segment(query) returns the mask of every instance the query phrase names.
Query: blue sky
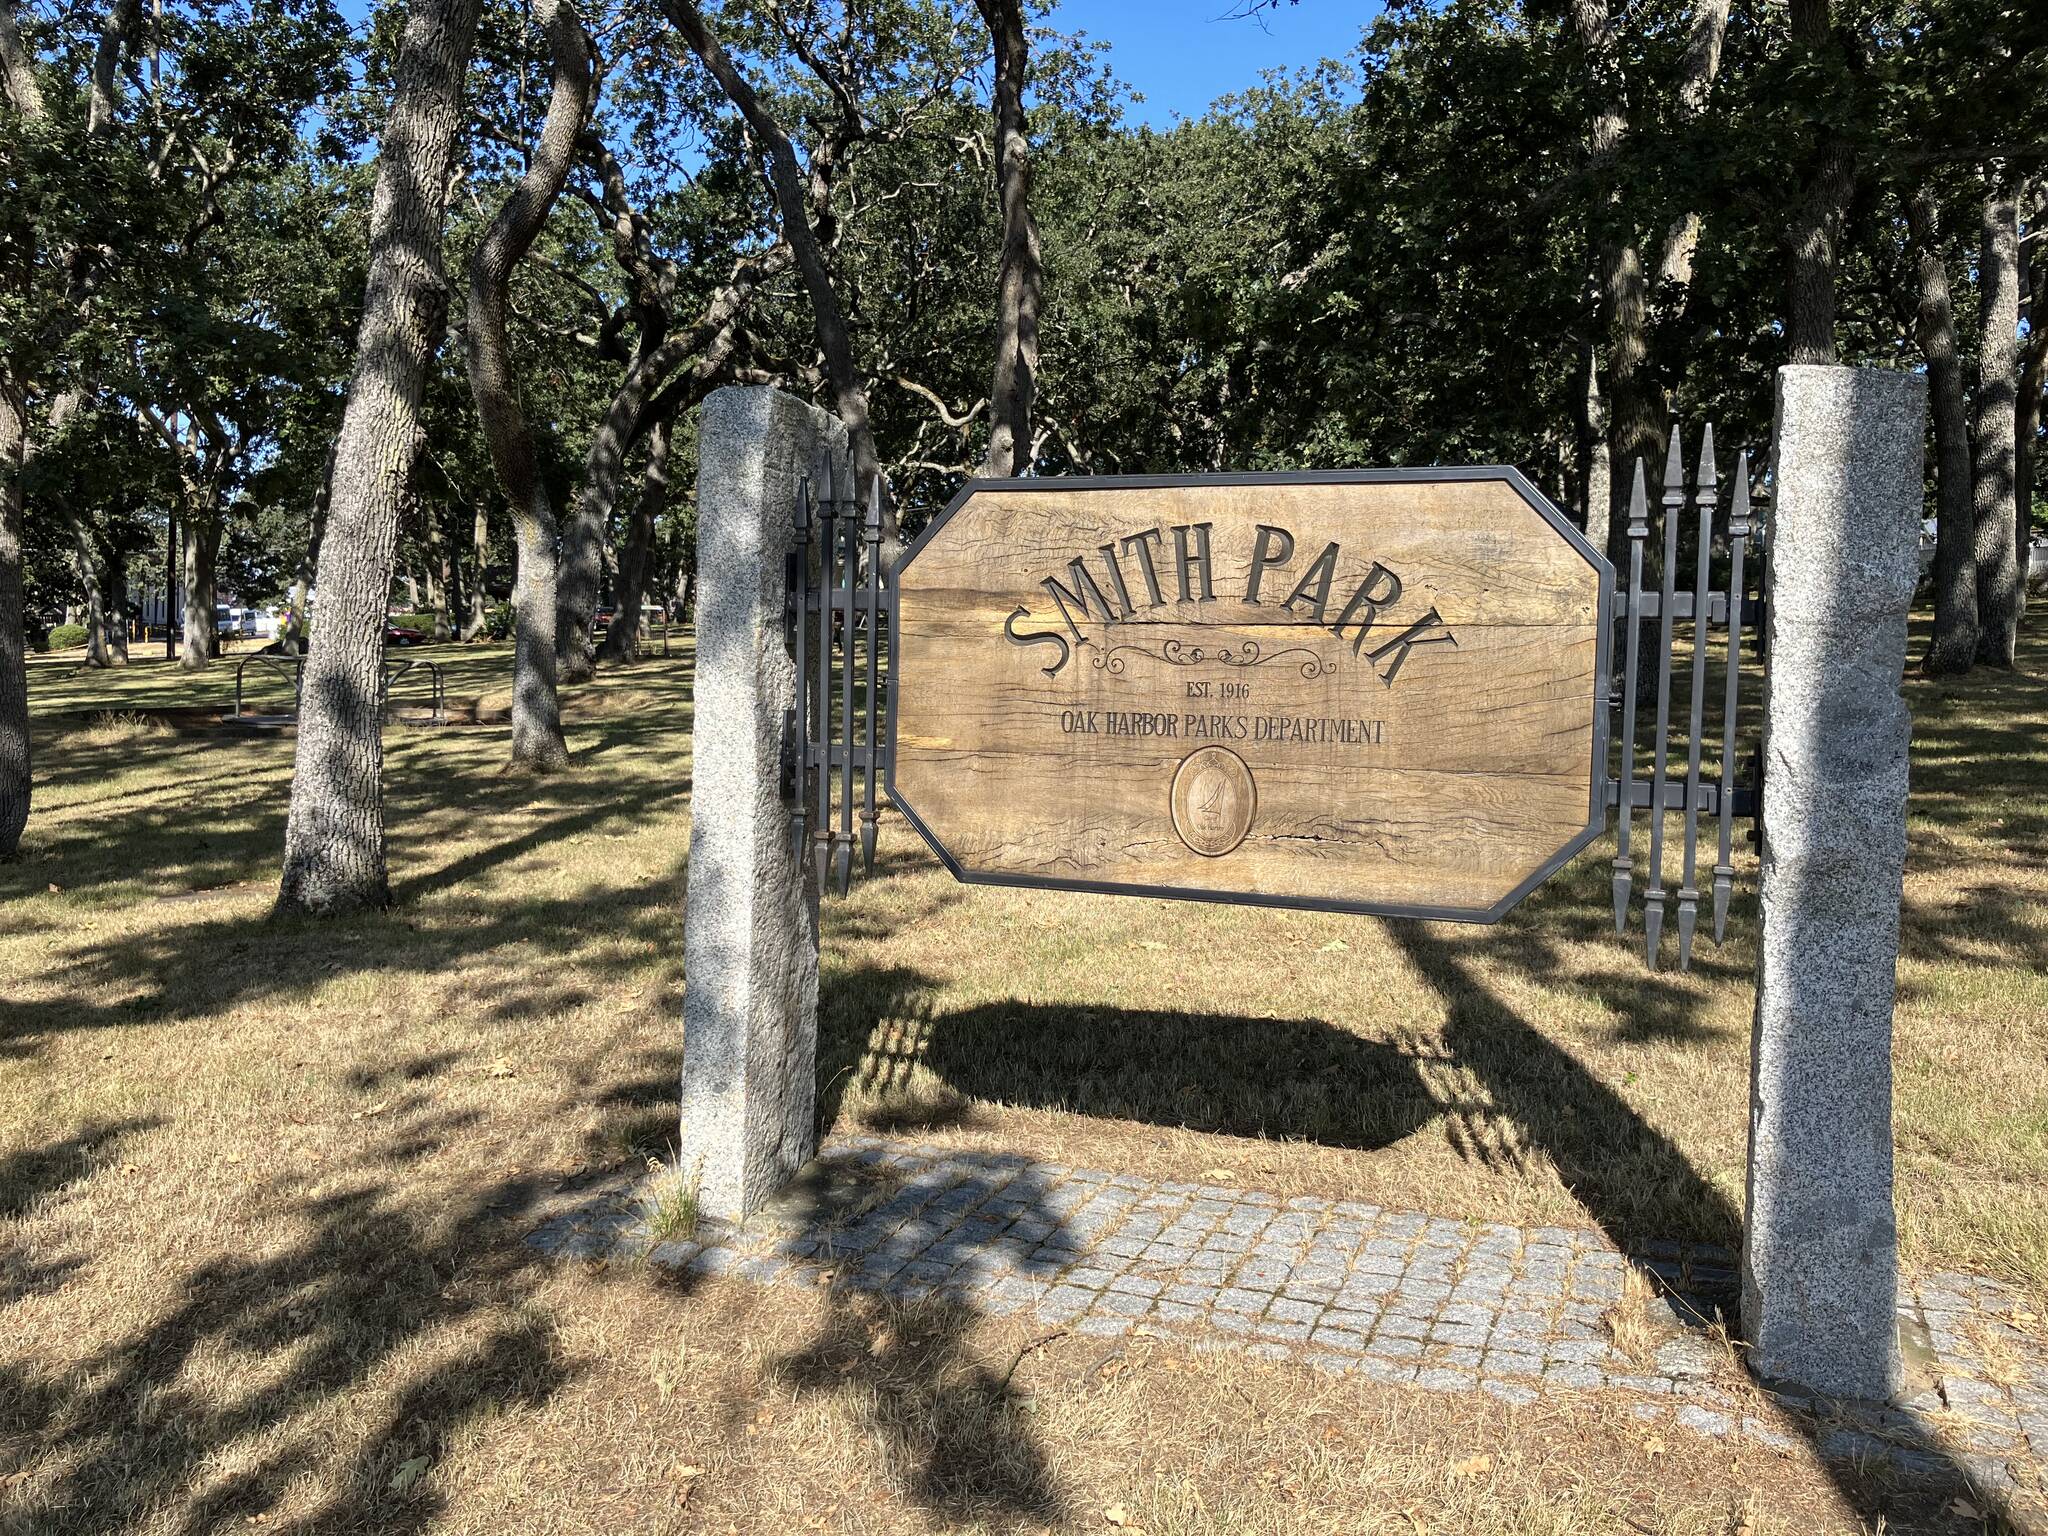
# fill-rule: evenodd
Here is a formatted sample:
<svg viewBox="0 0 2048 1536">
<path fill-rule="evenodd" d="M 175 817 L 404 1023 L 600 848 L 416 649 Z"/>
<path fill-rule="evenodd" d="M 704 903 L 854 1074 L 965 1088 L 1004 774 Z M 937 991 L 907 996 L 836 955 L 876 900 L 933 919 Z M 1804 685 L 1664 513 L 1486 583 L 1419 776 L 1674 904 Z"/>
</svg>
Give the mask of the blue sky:
<svg viewBox="0 0 2048 1536">
<path fill-rule="evenodd" d="M 1060 0 L 1049 21 L 1062 32 L 1083 32 L 1110 45 L 1113 72 L 1145 97 L 1132 117 L 1162 127 L 1179 117 L 1197 117 L 1215 98 L 1255 85 L 1266 70 L 1292 68 L 1348 53 L 1378 5 L 1358 0 L 1306 0 L 1265 12 L 1261 21 L 1223 19 L 1235 6 L 1235 0 Z"/>
<path fill-rule="evenodd" d="M 1130 115 L 1133 120 L 1164 128 L 1179 117 L 1196 118 L 1216 98 L 1256 85 L 1265 71 L 1298 67 L 1351 52 L 1364 25 L 1381 7 L 1373 0 L 1305 0 L 1266 11 L 1259 20 L 1224 19 L 1239 0 L 1058 0 L 1048 20 L 1056 29 L 1110 44 L 1114 74 L 1145 98 Z M 352 22 L 361 23 L 373 0 L 340 0 L 341 11 Z"/>
</svg>

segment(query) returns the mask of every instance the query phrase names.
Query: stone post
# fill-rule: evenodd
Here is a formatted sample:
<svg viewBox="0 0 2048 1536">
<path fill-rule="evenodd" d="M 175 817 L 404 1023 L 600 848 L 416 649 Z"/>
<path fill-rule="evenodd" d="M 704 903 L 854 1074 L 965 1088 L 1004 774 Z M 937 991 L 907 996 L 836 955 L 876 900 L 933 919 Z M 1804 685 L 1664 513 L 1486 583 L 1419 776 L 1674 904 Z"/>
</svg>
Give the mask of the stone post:
<svg viewBox="0 0 2048 1536">
<path fill-rule="evenodd" d="M 781 750 L 797 679 L 785 638 L 786 557 L 792 546 L 794 499 L 822 444 L 844 450 L 844 428 L 826 413 L 770 388 L 721 388 L 705 401 L 699 429 L 698 578 L 692 758 L 692 827 L 685 902 L 684 1057 L 681 1100 L 680 1172 L 697 1181 L 699 1213 L 719 1220 L 742 1221 L 816 1152 L 815 1077 L 818 976 L 818 890 L 792 846 L 789 811 L 781 793 Z"/>
<path fill-rule="evenodd" d="M 1924 379 L 1904 372 L 1792 365 L 1779 370 L 1768 557 L 1760 942 L 1755 1013 L 1742 1309 L 1752 1368 L 1761 1378 L 1838 1398 L 1885 1399 L 1898 1390 L 1897 1241 L 1893 1201 L 1891 1046 L 1903 873 L 1910 717 L 1900 694 L 1923 501 Z"/>
</svg>

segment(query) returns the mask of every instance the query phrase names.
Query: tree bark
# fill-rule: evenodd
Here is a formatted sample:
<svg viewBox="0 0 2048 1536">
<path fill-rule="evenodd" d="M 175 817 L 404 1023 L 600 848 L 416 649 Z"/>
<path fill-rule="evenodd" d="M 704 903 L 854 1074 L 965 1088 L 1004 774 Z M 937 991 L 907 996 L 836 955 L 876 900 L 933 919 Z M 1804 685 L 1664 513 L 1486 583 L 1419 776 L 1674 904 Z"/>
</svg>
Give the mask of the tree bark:
<svg viewBox="0 0 2048 1536">
<path fill-rule="evenodd" d="M 24 392 L 13 378 L 0 369 L 0 860 L 14 856 L 29 814 L 32 782 L 29 721 L 25 668 L 25 604 L 22 555 L 27 408 Z M 11 26 L 11 18 L 0 0 L 0 25 Z"/>
<path fill-rule="evenodd" d="M 429 579 L 431 602 L 434 624 L 432 636 L 436 642 L 446 642 L 453 638 L 451 586 L 453 579 L 450 542 L 446 537 L 438 507 L 426 504 L 423 509 L 430 561 Z"/>
<path fill-rule="evenodd" d="M 632 282 L 639 334 L 633 359 L 588 447 L 575 513 L 563 529 L 557 600 L 557 658 L 564 681 L 583 681 L 592 675 L 597 657 L 591 635 L 609 530 L 626 455 L 651 421 L 671 419 L 679 405 L 676 386 L 664 383 L 685 360 L 700 352 L 714 353 L 713 364 L 722 370 L 738 344 L 738 322 L 761 284 L 787 271 L 794 257 L 786 240 L 761 255 L 742 258 L 692 326 L 671 334 L 670 304 L 676 276 L 673 265 L 656 256 L 646 236 L 645 222 L 628 203 L 624 177 L 614 158 L 598 143 L 595 148 L 604 191 L 597 208 L 612 227 L 615 257 Z M 678 382 L 686 393 L 704 376 L 706 362 L 700 361 L 691 377 Z"/>
<path fill-rule="evenodd" d="M 100 585 L 103 597 L 105 666 L 125 666 L 129 659 L 129 609 L 127 567 L 127 551 L 116 543 L 109 541 L 102 550 L 100 564 Z"/>
<path fill-rule="evenodd" d="M 993 477 L 1020 476 L 1030 468 L 1031 430 L 1043 269 L 1038 230 L 1029 204 L 1033 177 L 1023 95 L 1030 56 L 1022 0 L 976 0 L 991 35 L 994 59 L 994 110 L 996 126 L 996 167 L 1003 231 L 1000 266 L 995 357 L 990 403 L 990 440 L 982 474 Z"/>
<path fill-rule="evenodd" d="M 762 106 L 746 78 L 728 56 L 694 0 L 662 0 L 665 11 L 767 151 L 772 189 L 785 239 L 791 247 L 812 304 L 815 327 L 837 415 L 847 429 L 860 497 L 864 500 L 880 472 L 864 386 L 856 366 L 849 331 L 811 224 L 802 180 L 791 143 L 778 121 Z M 884 553 L 892 553 L 898 543 L 895 507 L 883 497 Z"/>
<path fill-rule="evenodd" d="M 325 533 L 332 493 L 336 462 L 336 449 L 331 447 L 312 503 L 307 541 L 288 599 L 284 625 L 277 638 L 280 650 L 289 656 L 304 652 L 309 626 L 309 604 L 319 556 Z"/>
<path fill-rule="evenodd" d="M 2044 390 L 2048 383 L 2048 260 L 2043 260 L 2039 247 L 2044 215 L 2048 215 L 2048 183 L 2036 183 L 2027 220 L 2027 238 L 2019 246 L 2019 289 L 2028 319 L 2028 336 L 2022 352 L 2016 408 L 2015 459 L 2016 517 L 2015 548 L 2018 567 L 2020 615 L 2025 614 L 2031 553 L 2033 513 Z"/>
<path fill-rule="evenodd" d="M 2020 599 L 2016 544 L 2016 408 L 2019 341 L 2017 189 L 1994 171 L 1983 203 L 1983 236 L 1979 265 L 1981 335 L 1973 437 L 1973 493 L 1979 617 L 1978 660 L 1996 666 L 2014 665 Z"/>
<path fill-rule="evenodd" d="M 1974 663 L 1978 639 L 1978 624 L 1970 448 L 1964 380 L 1957 345 L 1952 300 L 1936 201 L 1931 189 L 1923 188 L 1907 202 L 1907 219 L 1914 244 L 1918 291 L 1916 334 L 1927 365 L 1934 434 L 1937 506 L 1934 578 L 1935 614 L 1932 639 L 1921 666 L 1932 676 L 1965 673 Z"/>
<path fill-rule="evenodd" d="M 567 177 L 592 96 L 595 68 L 593 48 L 573 7 L 564 0 L 534 0 L 534 10 L 548 37 L 554 65 L 550 104 L 526 171 L 488 226 L 469 262 L 467 335 L 472 390 L 497 475 L 510 503 L 518 549 L 514 604 L 516 628 L 511 753 L 513 763 L 543 771 L 565 767 L 569 758 L 560 727 L 557 662 L 556 517 L 537 465 L 531 433 L 512 374 L 507 329 L 510 275 L 541 230 Z"/>
<path fill-rule="evenodd" d="M 182 522 L 181 574 L 184 608 L 180 666 L 186 670 L 201 670 L 219 656 L 216 567 L 222 529 L 217 509 L 202 510 L 189 510 Z"/>
<path fill-rule="evenodd" d="M 473 555 L 470 588 L 470 611 L 461 636 L 464 642 L 473 642 L 486 633 L 490 601 L 486 576 L 489 554 L 489 529 L 487 504 L 479 500 L 473 510 Z"/>
<path fill-rule="evenodd" d="M 1839 229 L 1855 187 L 1856 169 L 1853 151 L 1832 126 L 1823 120 L 1815 165 L 1801 194 L 1787 236 L 1787 332 L 1790 362 L 1797 364 L 1831 364 L 1835 362 L 1836 275 Z M 1811 53 L 1836 53 L 1830 0 L 1790 0 L 1790 25 L 1794 39 Z"/>
<path fill-rule="evenodd" d="M 86 663 L 96 668 L 105 668 L 112 665 L 107 634 L 107 613 L 99 553 L 91 528 L 81 517 L 74 514 L 69 517 L 72 540 L 73 570 L 84 598 L 82 623 L 86 631 Z"/>
<path fill-rule="evenodd" d="M 649 433 L 649 455 L 641 496 L 637 504 L 619 570 L 618 593 L 614 616 L 602 647 L 603 659 L 612 662 L 630 661 L 637 656 L 643 593 L 652 556 L 655 524 L 667 501 L 672 422 L 664 419 L 653 426 Z"/>
<path fill-rule="evenodd" d="M 14 856 L 29 814 L 32 784 L 30 734 L 25 667 L 26 623 L 22 545 L 25 519 L 25 484 L 29 445 L 28 389 L 26 383 L 0 362 L 0 859 Z M 25 120 L 40 120 L 45 109 L 33 66 L 19 37 L 11 0 L 0 0 L 0 84 L 15 112 Z"/>
<path fill-rule="evenodd" d="M 383 632 L 400 504 L 421 443 L 420 410 L 426 374 L 445 332 L 447 299 L 441 264 L 441 240 L 464 80 L 482 0 L 413 0 L 401 42 L 371 211 L 366 294 L 354 372 L 337 443 L 332 501 L 317 565 L 322 637 L 306 663 L 278 910 L 330 914 L 389 901 L 381 794 Z"/>
<path fill-rule="evenodd" d="M 1697 0 L 1678 91 L 1681 118 L 1690 124 L 1698 121 L 1705 112 L 1719 68 L 1727 30 L 1731 0 Z M 1696 210 L 1679 215 L 1667 231 L 1656 277 L 1660 290 L 1689 290 L 1703 219 Z"/>
<path fill-rule="evenodd" d="M 1585 459 L 1583 524 L 1589 543 L 1604 553 L 1608 550 L 1611 526 L 1612 464 L 1606 409 L 1599 381 L 1598 345 L 1590 339 L 1585 346 L 1585 384 L 1582 396 L 1581 434 Z"/>
</svg>

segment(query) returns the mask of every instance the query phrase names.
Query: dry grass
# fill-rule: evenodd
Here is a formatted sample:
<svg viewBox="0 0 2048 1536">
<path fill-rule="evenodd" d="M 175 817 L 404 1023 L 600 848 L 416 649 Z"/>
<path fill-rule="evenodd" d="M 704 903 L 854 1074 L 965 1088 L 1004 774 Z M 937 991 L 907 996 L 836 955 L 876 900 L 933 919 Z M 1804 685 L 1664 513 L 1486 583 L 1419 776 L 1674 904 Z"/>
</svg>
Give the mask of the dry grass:
<svg viewBox="0 0 2048 1536">
<path fill-rule="evenodd" d="M 222 694 L 222 679 L 139 665 L 113 678 L 37 663 L 38 797 L 24 858 L 0 872 L 0 1531 L 1079 1530 L 1224 1531 L 1830 1531 L 1978 1528 L 1909 1489 L 1672 1434 L 1667 1444 L 1596 1402 L 1514 1412 L 1150 1342 L 1104 1345 L 949 1314 L 730 1287 L 673 1289 L 642 1268 L 593 1274 L 529 1264 L 516 1244 L 535 1201 L 577 1170 L 667 1153 L 679 1063 L 679 904 L 689 819 L 688 678 L 681 659 L 612 673 L 570 708 L 573 772 L 544 781 L 500 773 L 502 729 L 388 732 L 395 912 L 321 925 L 269 921 L 291 743 L 89 723 L 93 711 L 137 712 Z M 881 876 L 829 911 L 820 1088 L 831 1120 L 1117 1168 L 1204 1173 L 1276 1189 L 1342 1190 L 1461 1217 L 1599 1225 L 1621 1237 L 1733 1238 L 1740 1202 L 1753 907 L 1738 899 L 1732 942 L 1687 977 L 1650 973 L 1606 928 L 1604 872 L 1587 860 L 1494 931 L 956 887 L 893 825 Z M 1897 1050 L 1902 1221 L 1911 1260 L 1993 1272 L 2048 1293 L 2048 766 L 2037 744 L 2048 692 L 2029 675 L 1914 691 L 1921 733 Z M 449 651 L 451 693 L 479 697 L 503 682 L 504 649 Z"/>
</svg>

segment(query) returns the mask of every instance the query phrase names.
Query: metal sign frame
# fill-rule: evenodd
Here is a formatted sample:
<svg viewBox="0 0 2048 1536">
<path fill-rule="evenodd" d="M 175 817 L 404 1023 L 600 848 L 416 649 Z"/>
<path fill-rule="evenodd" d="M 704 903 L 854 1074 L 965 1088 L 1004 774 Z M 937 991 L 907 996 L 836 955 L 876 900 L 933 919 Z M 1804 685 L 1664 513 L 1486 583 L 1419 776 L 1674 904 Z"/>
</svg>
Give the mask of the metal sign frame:
<svg viewBox="0 0 2048 1536">
<path fill-rule="evenodd" d="M 821 891 L 851 885 L 857 799 L 862 866 L 872 871 L 878 819 L 878 786 L 954 878 L 962 883 L 1481 924 L 1494 924 L 1608 830 L 1610 810 L 1618 825 L 1612 880 L 1616 931 L 1623 932 L 1642 863 L 1647 959 L 1656 966 L 1667 899 L 1676 899 L 1679 967 L 1689 967 L 1700 895 L 1697 845 L 1703 819 L 1719 838 L 1711 886 L 1714 941 L 1723 938 L 1732 886 L 1732 819 L 1755 816 L 1761 791 L 1759 762 L 1741 784 L 1736 746 L 1743 631 L 1761 627 L 1763 600 L 1747 596 L 1746 548 L 1765 544 L 1761 511 L 1753 517 L 1748 454 L 1738 456 L 1726 530 L 1731 570 L 1725 589 L 1711 582 L 1719 497 L 1711 426 L 1704 434 L 1694 492 L 1688 497 L 1678 430 L 1673 426 L 1661 498 L 1664 520 L 1659 582 L 1643 585 L 1650 518 L 1643 467 L 1638 463 L 1627 530 L 1631 570 L 1625 590 L 1606 556 L 1529 480 L 1511 466 L 971 480 L 885 570 L 880 545 L 881 482 L 860 506 L 851 462 L 825 453 L 799 486 L 788 575 L 788 630 L 797 673 L 797 702 L 786 720 L 784 785 L 797 857 L 808 847 Z M 1416 905 L 1073 879 L 978 870 L 961 863 L 900 792 L 896 777 L 898 576 L 977 494 L 1341 484 L 1421 484 L 1476 481 L 1504 483 L 1596 572 L 1597 605 L 1590 785 L 1585 823 L 1511 891 L 1486 908 Z M 1671 753 L 1674 633 L 1679 620 L 1693 624 L 1688 710 L 1690 723 L 1682 771 Z M 1725 631 L 1719 771 L 1710 782 L 1703 765 L 1708 654 L 1716 628 Z M 1638 775 L 1638 691 L 1649 693 L 1648 666 L 1655 666 L 1655 723 L 1651 772 Z M 1678 585 L 1681 522 L 1689 500 L 1697 516 L 1694 578 L 1689 590 Z M 1664 885 L 1665 817 L 1684 818 L 1677 887 Z M 1647 858 L 1638 861 L 1632 843 L 1635 816 L 1651 809 Z M 1643 630 L 1655 620 L 1655 660 L 1644 655 Z M 1625 630 L 1624 660 L 1616 667 L 1616 630 Z M 865 674 L 858 708 L 853 683 Z"/>
<path fill-rule="evenodd" d="M 1077 490 L 1141 490 L 1215 486 L 1244 487 L 1355 484 L 1505 483 L 1594 570 L 1599 585 L 1591 781 L 1585 824 L 1528 877 L 1488 908 L 1444 907 L 1085 880 L 979 871 L 961 864 L 900 793 L 895 778 L 896 713 L 894 689 L 889 702 L 887 785 L 889 799 L 956 879 L 966 884 L 1107 894 L 1334 913 L 1494 924 L 1605 831 L 1607 801 L 1608 711 L 1604 703 L 1610 692 L 1611 628 L 1605 618 L 1614 603 L 1615 576 L 1612 565 L 1537 488 L 1512 466 L 1442 468 L 988 479 L 970 480 L 900 556 L 887 582 L 891 636 L 896 633 L 900 589 L 896 577 L 974 496 L 988 492 L 1071 493 Z"/>
</svg>

